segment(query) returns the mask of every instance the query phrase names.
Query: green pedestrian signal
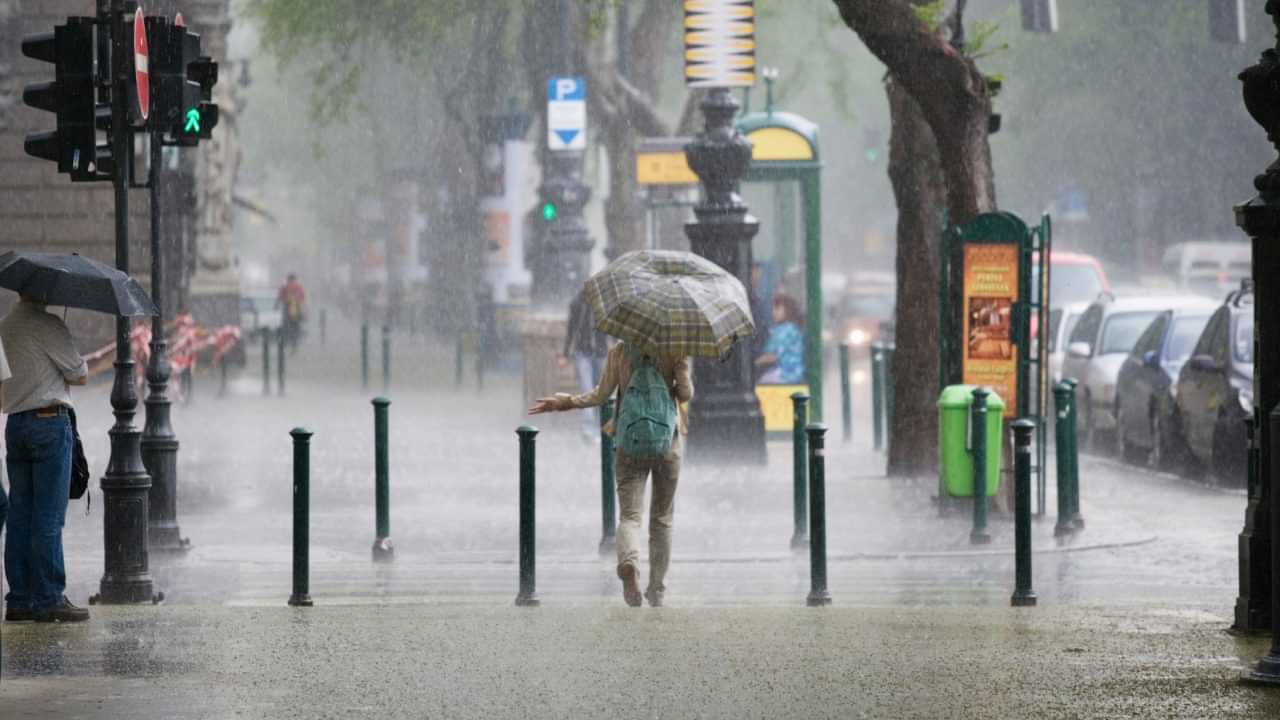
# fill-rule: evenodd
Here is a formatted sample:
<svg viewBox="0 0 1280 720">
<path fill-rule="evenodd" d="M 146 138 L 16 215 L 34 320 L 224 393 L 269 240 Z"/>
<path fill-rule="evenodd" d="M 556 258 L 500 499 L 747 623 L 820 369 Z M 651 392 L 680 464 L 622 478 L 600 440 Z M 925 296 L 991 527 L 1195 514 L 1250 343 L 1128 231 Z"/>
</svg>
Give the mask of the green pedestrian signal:
<svg viewBox="0 0 1280 720">
<path fill-rule="evenodd" d="M 198 108 L 191 108 L 186 112 L 184 128 L 183 129 L 184 134 L 195 135 L 199 135 L 201 131 L 201 116 Z"/>
<path fill-rule="evenodd" d="M 558 216 L 558 207 L 552 202 L 544 202 L 542 209 L 542 216 L 545 222 L 553 222 Z"/>
</svg>

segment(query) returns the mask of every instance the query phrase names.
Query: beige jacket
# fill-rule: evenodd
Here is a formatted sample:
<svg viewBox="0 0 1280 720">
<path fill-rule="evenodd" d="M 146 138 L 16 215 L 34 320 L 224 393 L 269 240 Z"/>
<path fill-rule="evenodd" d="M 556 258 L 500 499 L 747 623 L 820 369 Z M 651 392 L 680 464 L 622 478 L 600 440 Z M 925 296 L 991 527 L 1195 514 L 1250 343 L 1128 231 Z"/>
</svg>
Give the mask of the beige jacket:
<svg viewBox="0 0 1280 720">
<path fill-rule="evenodd" d="M 618 402 L 615 408 L 614 419 L 620 413 L 623 392 L 629 384 L 633 370 L 622 349 L 622 343 L 615 343 L 608 355 L 601 379 L 596 388 L 586 393 L 575 395 L 556 393 L 557 409 L 587 408 L 601 405 L 617 392 Z M 691 360 L 687 357 L 680 358 L 658 357 L 656 365 L 659 373 L 667 381 L 678 409 L 678 429 L 681 436 L 686 436 L 688 431 L 687 409 L 684 404 L 693 398 L 693 385 L 691 377 Z M 603 429 L 609 435 L 615 434 L 614 420 L 610 420 Z"/>
</svg>

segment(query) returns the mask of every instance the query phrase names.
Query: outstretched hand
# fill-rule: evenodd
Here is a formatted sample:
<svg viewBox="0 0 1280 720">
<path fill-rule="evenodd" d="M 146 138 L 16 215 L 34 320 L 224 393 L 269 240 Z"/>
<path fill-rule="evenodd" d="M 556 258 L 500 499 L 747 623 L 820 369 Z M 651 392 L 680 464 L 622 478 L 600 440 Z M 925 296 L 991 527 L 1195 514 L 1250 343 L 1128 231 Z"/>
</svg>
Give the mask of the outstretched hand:
<svg viewBox="0 0 1280 720">
<path fill-rule="evenodd" d="M 528 414 L 533 415 L 558 411 L 561 409 L 556 398 L 552 397 L 539 399 L 528 410 Z"/>
</svg>

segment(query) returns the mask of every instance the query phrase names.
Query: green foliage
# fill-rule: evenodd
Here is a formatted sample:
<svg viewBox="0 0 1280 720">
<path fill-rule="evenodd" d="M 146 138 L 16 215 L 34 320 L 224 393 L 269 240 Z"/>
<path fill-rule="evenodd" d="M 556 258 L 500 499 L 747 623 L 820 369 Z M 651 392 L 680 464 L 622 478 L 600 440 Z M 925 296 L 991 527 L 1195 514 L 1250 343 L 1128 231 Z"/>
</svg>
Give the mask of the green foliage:
<svg viewBox="0 0 1280 720">
<path fill-rule="evenodd" d="M 1183 240 L 1239 236 L 1232 226 L 1231 205 L 1251 195 L 1251 178 L 1266 165 L 1266 135 L 1245 114 L 1234 75 L 1257 59 L 1258 43 L 1240 46 L 1212 42 L 1208 33 L 1207 3 L 1133 3 L 1110 0 L 1078 0 L 1063 7 L 1062 31 L 1052 35 L 1012 32 L 1010 49 L 991 61 L 988 70 L 1009 72 L 1000 104 L 1006 124 L 992 144 L 1002 205 L 1025 214 L 1051 206 L 1065 185 L 1079 186 L 1088 198 L 1090 219 L 1073 239 L 1069 223 L 1054 228 L 1062 242 L 1127 265 L 1151 263 L 1161 245 Z M 1249 27 L 1259 35 L 1271 25 L 1259 2 L 1250 8 Z M 1017 28 L 1016 5 L 993 19 Z"/>
<path fill-rule="evenodd" d="M 982 21 L 974 21 L 971 25 L 966 35 L 965 54 L 975 59 L 979 59 L 990 56 L 1000 51 L 1009 49 L 1008 43 L 999 43 L 990 48 L 986 47 L 1001 28 L 998 23 Z"/>
<path fill-rule="evenodd" d="M 915 14 L 926 26 L 932 30 L 937 30 L 944 19 L 944 14 L 947 6 L 948 0 L 933 0 L 930 2 L 912 6 L 912 9 Z"/>
<path fill-rule="evenodd" d="M 475 21 L 481 3 L 464 0 L 246 0 L 246 12 L 258 23 L 263 48 L 278 59 L 284 68 L 303 61 L 312 68 L 310 76 L 314 84 L 312 103 L 314 115 L 322 121 L 346 119 L 362 76 L 361 61 L 369 56 L 364 52 L 376 46 L 399 62 L 413 62 L 424 70 L 429 70 L 433 55 L 458 28 Z"/>
</svg>

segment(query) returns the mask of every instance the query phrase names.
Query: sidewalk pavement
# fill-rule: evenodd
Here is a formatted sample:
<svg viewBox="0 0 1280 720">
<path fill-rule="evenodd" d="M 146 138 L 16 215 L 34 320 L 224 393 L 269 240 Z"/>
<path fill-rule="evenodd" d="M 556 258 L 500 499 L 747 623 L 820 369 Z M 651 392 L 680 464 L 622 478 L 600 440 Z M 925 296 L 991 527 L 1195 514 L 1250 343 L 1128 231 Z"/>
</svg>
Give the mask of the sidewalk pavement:
<svg viewBox="0 0 1280 720">
<path fill-rule="evenodd" d="M 1276 717 L 1276 694 L 1238 687 L 1232 678 L 1264 650 L 1263 643 L 1225 635 L 1235 594 L 1235 541 L 1246 498 L 1097 458 L 1082 459 L 1084 532 L 1061 546 L 1052 537 L 1054 507 L 1034 528 L 1036 609 L 1012 610 L 1012 521 L 998 514 L 991 518 L 992 545 L 970 547 L 967 515 L 937 516 L 933 483 L 887 479 L 863 421 L 848 446 L 833 431 L 827 459 L 831 609 L 803 608 L 809 583 L 807 554 L 791 552 L 792 498 L 790 444 L 771 442 L 767 468 L 733 469 L 687 466 L 679 493 L 668 609 L 623 609 L 610 557 L 600 558 L 599 449 L 580 442 L 574 417 L 539 417 L 538 609 L 512 608 L 516 587 L 516 426 L 524 422 L 518 377 L 486 377 L 486 389 L 454 388 L 444 350 L 400 337 L 391 405 L 392 532 L 397 559 L 385 565 L 370 562 L 373 526 L 371 394 L 358 388 L 357 347 L 334 342 L 327 349 L 308 347 L 291 359 L 287 395 L 263 397 L 254 357 L 223 399 L 202 385 L 192 405 L 174 408 L 180 451 L 179 523 L 195 547 L 184 555 L 151 554 L 151 569 L 164 606 L 96 607 L 86 626 L 6 625 L 1 707 L 7 698 L 20 717 L 345 717 L 372 712 L 399 717 L 454 716 L 788 717 Z M 290 588 L 290 427 L 303 424 L 313 429 L 311 610 L 284 607 Z M 79 603 L 96 591 L 103 567 L 101 499 L 96 490 L 92 514 L 73 502 L 66 533 L 70 597 Z M 78 393 L 82 431 L 95 473 L 107 461 L 108 387 Z"/>
<path fill-rule="evenodd" d="M 504 605 L 383 604 L 378 606 L 233 608 L 202 605 L 97 608 L 93 622 L 79 626 L 7 625 L 3 631 L 8 662 L 0 689 L 0 713 L 6 718 L 164 719 L 235 718 L 691 718 L 1151 718 L 1196 720 L 1224 718 L 1271 720 L 1280 715 L 1280 692 L 1239 684 L 1239 671 L 1263 651 L 1263 642 L 1236 639 L 1222 632 L 1222 617 L 1197 611 L 1095 607 L 993 608 L 675 608 L 656 610 L 604 606 L 520 608 Z"/>
</svg>

